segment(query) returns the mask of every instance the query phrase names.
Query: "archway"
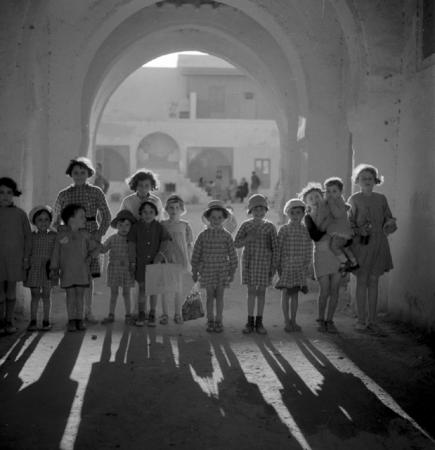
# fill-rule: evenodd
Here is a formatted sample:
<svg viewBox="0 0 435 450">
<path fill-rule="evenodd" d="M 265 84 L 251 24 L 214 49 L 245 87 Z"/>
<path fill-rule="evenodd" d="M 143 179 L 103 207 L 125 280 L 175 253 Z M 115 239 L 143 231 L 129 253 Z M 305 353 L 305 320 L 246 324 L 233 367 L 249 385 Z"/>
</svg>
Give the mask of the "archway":
<svg viewBox="0 0 435 450">
<path fill-rule="evenodd" d="M 158 171 L 159 169 L 172 170 L 179 170 L 180 152 L 178 144 L 172 137 L 165 133 L 156 132 L 145 136 L 140 142 L 136 150 L 136 167 L 150 167 Z"/>
</svg>

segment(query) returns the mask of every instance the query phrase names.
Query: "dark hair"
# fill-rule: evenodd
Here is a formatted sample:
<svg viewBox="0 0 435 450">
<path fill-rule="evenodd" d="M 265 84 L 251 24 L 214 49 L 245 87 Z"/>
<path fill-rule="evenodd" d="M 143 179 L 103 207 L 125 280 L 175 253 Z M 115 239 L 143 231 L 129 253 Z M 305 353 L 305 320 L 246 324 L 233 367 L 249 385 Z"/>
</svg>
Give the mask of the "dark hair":
<svg viewBox="0 0 435 450">
<path fill-rule="evenodd" d="M 152 171 L 143 169 L 139 169 L 130 177 L 125 181 L 133 192 L 137 190 L 137 186 L 140 181 L 146 180 L 150 180 L 151 184 L 151 190 L 155 190 L 158 189 L 158 179 L 156 174 Z"/>
<path fill-rule="evenodd" d="M 367 164 L 360 164 L 354 168 L 352 176 L 352 180 L 355 184 L 358 183 L 361 173 L 365 171 L 369 172 L 373 175 L 375 182 L 375 184 L 382 184 L 384 180 L 383 176 L 379 175 L 378 169 L 375 167 L 371 165 Z"/>
<path fill-rule="evenodd" d="M 302 190 L 298 195 L 299 198 L 305 202 L 306 198 L 309 194 L 313 192 L 318 192 L 323 198 L 324 191 L 321 184 L 317 182 L 309 182 Z"/>
<path fill-rule="evenodd" d="M 32 220 L 32 224 L 36 225 L 35 224 L 36 220 L 42 213 L 46 213 L 49 217 L 50 219 L 50 223 L 52 222 L 53 218 L 53 216 L 51 212 L 46 209 L 41 208 L 34 214 Z"/>
<path fill-rule="evenodd" d="M 295 206 L 291 208 L 290 209 L 289 211 L 293 210 L 300 209 L 302 213 L 305 213 L 306 209 L 305 207 L 299 206 Z"/>
<path fill-rule="evenodd" d="M 4 177 L 0 178 L 0 186 L 5 186 L 9 188 L 13 191 L 13 195 L 17 197 L 21 196 L 22 192 L 18 190 L 17 183 L 11 178 L 7 177 Z"/>
<path fill-rule="evenodd" d="M 210 216 L 213 211 L 220 211 L 222 212 L 225 219 L 227 219 L 228 218 L 230 213 L 224 208 L 218 207 L 213 207 L 209 209 L 204 213 L 204 217 L 208 220 Z"/>
<path fill-rule="evenodd" d="M 82 157 L 79 158 L 70 160 L 70 161 L 65 172 L 65 173 L 71 177 L 72 175 L 72 171 L 75 166 L 78 166 L 87 170 L 88 174 L 88 178 L 94 175 L 95 171 L 92 165 L 91 161 L 86 158 Z"/>
<path fill-rule="evenodd" d="M 336 186 L 338 187 L 340 191 L 342 191 L 344 186 L 343 181 L 338 177 L 332 177 L 325 180 L 324 185 L 325 188 L 332 186 Z"/>
<path fill-rule="evenodd" d="M 73 217 L 74 217 L 77 211 L 80 210 L 86 211 L 84 206 L 80 205 L 82 204 L 71 203 L 63 208 L 61 212 L 61 218 L 65 225 L 68 225 L 68 221 Z"/>
<path fill-rule="evenodd" d="M 146 201 L 142 202 L 140 206 L 138 211 L 139 215 L 141 215 L 145 206 L 147 205 L 152 206 L 155 212 L 156 216 L 158 215 L 158 211 L 157 207 L 153 202 L 145 200 Z"/>
</svg>

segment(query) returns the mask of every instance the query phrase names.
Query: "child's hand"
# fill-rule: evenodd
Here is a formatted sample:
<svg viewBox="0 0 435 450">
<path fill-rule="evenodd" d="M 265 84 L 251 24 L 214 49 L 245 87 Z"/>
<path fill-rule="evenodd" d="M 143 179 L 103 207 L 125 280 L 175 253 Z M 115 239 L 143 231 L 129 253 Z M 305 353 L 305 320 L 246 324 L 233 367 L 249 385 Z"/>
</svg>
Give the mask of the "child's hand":
<svg viewBox="0 0 435 450">
<path fill-rule="evenodd" d="M 300 288 L 300 289 L 303 294 L 307 294 L 309 291 L 308 287 L 305 285 Z"/>
<path fill-rule="evenodd" d="M 153 261 L 153 264 L 159 264 L 164 262 L 165 261 L 162 255 L 160 254 L 161 253 L 157 254 Z"/>
<path fill-rule="evenodd" d="M 58 277 L 58 269 L 52 268 L 51 267 L 49 274 L 50 279 L 53 280 L 57 279 Z"/>
<path fill-rule="evenodd" d="M 393 233 L 397 230 L 397 226 L 396 219 L 392 218 L 389 218 L 385 223 L 383 227 L 383 230 L 386 235 L 392 234 Z"/>
<path fill-rule="evenodd" d="M 194 283 L 198 282 L 198 280 L 199 278 L 197 273 L 193 273 L 192 275 L 192 279 L 194 282 Z"/>
</svg>

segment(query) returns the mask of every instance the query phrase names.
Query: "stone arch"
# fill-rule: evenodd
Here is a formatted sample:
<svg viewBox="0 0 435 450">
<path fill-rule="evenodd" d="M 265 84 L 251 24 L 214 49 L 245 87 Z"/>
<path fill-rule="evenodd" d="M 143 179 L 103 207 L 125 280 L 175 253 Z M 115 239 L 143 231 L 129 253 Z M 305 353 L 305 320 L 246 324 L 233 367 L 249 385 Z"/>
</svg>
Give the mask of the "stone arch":
<svg viewBox="0 0 435 450">
<path fill-rule="evenodd" d="M 98 146 L 96 149 L 95 159 L 102 164 L 104 176 L 109 180 L 118 182 L 123 181 L 127 178 L 130 172 L 129 163 L 129 150 L 128 146 L 109 146 L 105 145 L 103 146 Z"/>
<path fill-rule="evenodd" d="M 148 167 L 153 170 L 166 169 L 179 170 L 180 150 L 178 143 L 171 136 L 166 133 L 158 132 L 154 132 L 144 137 L 139 143 L 136 150 L 136 167 Z"/>
</svg>

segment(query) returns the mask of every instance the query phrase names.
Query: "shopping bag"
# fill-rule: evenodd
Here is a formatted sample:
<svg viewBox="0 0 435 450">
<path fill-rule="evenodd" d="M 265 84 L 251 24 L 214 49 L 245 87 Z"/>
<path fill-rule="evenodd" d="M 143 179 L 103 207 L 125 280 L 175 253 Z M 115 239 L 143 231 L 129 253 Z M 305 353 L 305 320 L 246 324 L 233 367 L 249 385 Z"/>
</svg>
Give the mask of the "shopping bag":
<svg viewBox="0 0 435 450">
<path fill-rule="evenodd" d="M 185 301 L 182 306 L 182 315 L 184 321 L 193 320 L 199 318 L 204 317 L 204 312 L 201 298 L 201 294 L 199 290 L 199 284 L 195 283 L 189 295 L 187 296 Z"/>
<path fill-rule="evenodd" d="M 145 295 L 173 294 L 182 291 L 182 266 L 178 264 L 168 263 L 163 263 L 161 264 L 151 264 L 145 266 Z"/>
</svg>

